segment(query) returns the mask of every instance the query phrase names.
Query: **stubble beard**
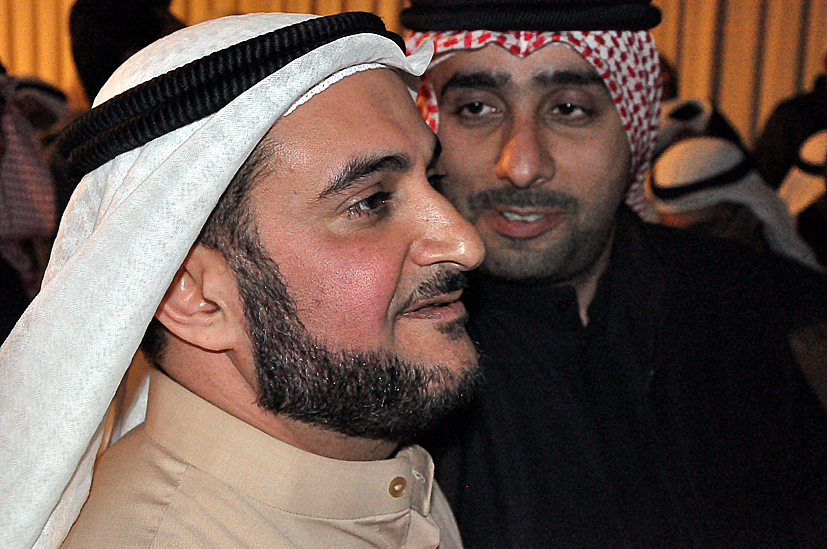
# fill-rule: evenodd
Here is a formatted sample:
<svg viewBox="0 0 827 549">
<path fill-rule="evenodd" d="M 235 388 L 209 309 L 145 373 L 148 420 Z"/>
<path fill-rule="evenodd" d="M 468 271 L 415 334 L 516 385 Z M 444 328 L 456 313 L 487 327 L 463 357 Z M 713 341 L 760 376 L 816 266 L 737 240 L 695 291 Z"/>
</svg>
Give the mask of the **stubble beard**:
<svg viewBox="0 0 827 549">
<path fill-rule="evenodd" d="M 266 410 L 349 436 L 404 443 L 414 439 L 450 411 L 467 402 L 481 384 L 481 374 L 474 355 L 456 371 L 442 364 L 423 364 L 409 361 L 397 355 L 377 350 L 333 350 L 322 344 L 307 330 L 299 318 L 285 285 L 278 275 L 278 266 L 258 244 L 248 243 L 244 254 L 237 254 L 228 261 L 236 276 L 253 347 L 259 391 L 258 403 Z M 435 327 L 449 339 L 465 338 L 464 319 Z M 443 280 L 431 284 L 454 284 Z"/>
<path fill-rule="evenodd" d="M 606 223 L 589 230 L 582 230 L 577 224 L 580 207 L 579 201 L 572 196 L 552 190 L 533 188 L 526 189 L 506 188 L 485 190 L 470 196 L 463 208 L 466 218 L 475 225 L 486 208 L 494 204 L 522 207 L 555 208 L 562 210 L 570 218 L 570 222 L 556 228 L 555 241 L 550 241 L 548 233 L 534 238 L 509 238 L 502 235 L 495 235 L 496 243 L 485 239 L 486 255 L 480 270 L 495 278 L 515 282 L 539 282 L 564 283 L 576 278 L 593 266 L 610 241 L 614 219 L 613 214 Z"/>
</svg>

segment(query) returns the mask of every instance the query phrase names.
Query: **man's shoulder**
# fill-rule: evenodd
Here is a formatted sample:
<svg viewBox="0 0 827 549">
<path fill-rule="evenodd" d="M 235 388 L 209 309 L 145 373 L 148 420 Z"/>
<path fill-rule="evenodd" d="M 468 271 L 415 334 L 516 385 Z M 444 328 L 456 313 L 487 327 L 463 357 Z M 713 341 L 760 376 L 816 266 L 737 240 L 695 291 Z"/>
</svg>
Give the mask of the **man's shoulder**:
<svg viewBox="0 0 827 549">
<path fill-rule="evenodd" d="M 642 240 L 673 291 L 682 291 L 704 302 L 704 297 L 751 304 L 762 309 L 792 312 L 818 311 L 822 318 L 827 308 L 827 276 L 776 254 L 761 253 L 737 242 L 685 230 L 644 223 L 642 227 Z"/>
<path fill-rule="evenodd" d="M 151 546 L 164 517 L 165 512 L 177 489 L 188 465 L 157 446 L 145 433 L 143 425 L 137 427 L 105 452 L 96 464 L 90 495 L 62 548 L 82 547 L 88 549 L 97 547 L 146 548 Z"/>
</svg>

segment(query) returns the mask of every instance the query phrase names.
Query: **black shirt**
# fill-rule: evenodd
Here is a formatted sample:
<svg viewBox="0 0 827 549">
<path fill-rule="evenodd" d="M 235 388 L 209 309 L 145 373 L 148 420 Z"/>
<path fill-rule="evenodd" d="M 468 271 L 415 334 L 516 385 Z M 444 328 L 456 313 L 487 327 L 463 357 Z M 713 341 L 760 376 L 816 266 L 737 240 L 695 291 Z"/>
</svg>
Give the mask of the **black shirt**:
<svg viewBox="0 0 827 549">
<path fill-rule="evenodd" d="M 772 299 L 763 275 L 743 276 L 773 264 L 727 244 L 646 226 L 625 210 L 621 213 L 615 249 L 589 310 L 590 324 L 582 326 L 573 287 L 511 284 L 475 274 L 465 301 L 471 314 L 469 332 L 478 343 L 487 384 L 477 401 L 446 424 L 430 446 L 438 461 L 438 477 L 453 503 L 467 549 L 495 548 L 798 547 L 799 530 L 810 532 L 826 514 L 823 502 L 798 512 L 796 498 L 827 498 L 827 418 L 790 358 L 785 332 L 787 315 Z M 804 298 L 823 321 L 827 316 L 823 288 Z M 790 266 L 799 283 L 826 285 L 824 279 Z M 786 275 L 774 280 L 786 288 L 790 308 L 797 288 Z M 737 254 L 745 254 L 757 263 L 741 262 Z"/>
</svg>

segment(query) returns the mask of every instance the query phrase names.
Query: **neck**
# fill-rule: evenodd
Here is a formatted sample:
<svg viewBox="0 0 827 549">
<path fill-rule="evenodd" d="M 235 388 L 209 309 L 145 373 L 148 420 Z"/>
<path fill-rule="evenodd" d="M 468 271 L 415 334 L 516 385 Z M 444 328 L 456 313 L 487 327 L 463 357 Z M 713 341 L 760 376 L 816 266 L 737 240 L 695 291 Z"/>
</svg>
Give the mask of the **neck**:
<svg viewBox="0 0 827 549">
<path fill-rule="evenodd" d="M 351 437 L 314 425 L 297 421 L 265 409 L 258 405 L 258 394 L 255 377 L 242 375 L 235 359 L 228 353 L 207 353 L 173 338 L 169 342 L 162 367 L 169 376 L 190 391 L 238 419 L 281 441 L 305 451 L 329 458 L 350 461 L 369 461 L 386 459 L 392 456 L 398 446 L 396 442 Z"/>
<path fill-rule="evenodd" d="M 398 447 L 398 443 L 382 440 L 376 440 L 351 437 L 316 426 L 281 416 L 270 414 L 276 418 L 277 426 L 273 424 L 269 425 L 270 431 L 264 431 L 278 439 L 308 452 L 334 459 L 349 461 L 371 461 L 387 459 L 391 457 Z"/>
<path fill-rule="evenodd" d="M 595 296 L 599 280 L 608 267 L 612 249 L 615 231 L 613 230 L 611 235 L 597 259 L 589 269 L 572 278 L 568 283 L 574 287 L 576 292 L 580 317 L 584 326 L 589 324 L 588 310 Z"/>
</svg>

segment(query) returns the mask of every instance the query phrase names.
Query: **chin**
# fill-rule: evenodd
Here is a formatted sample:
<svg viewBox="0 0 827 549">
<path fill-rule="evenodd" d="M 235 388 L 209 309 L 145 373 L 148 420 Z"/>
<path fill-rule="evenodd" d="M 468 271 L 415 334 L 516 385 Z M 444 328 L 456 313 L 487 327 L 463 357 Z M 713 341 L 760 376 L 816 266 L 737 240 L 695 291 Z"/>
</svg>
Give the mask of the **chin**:
<svg viewBox="0 0 827 549">
<path fill-rule="evenodd" d="M 446 343 L 444 339 L 440 344 L 436 342 L 428 348 L 428 352 L 422 353 L 404 354 L 403 358 L 415 363 L 436 369 L 445 369 L 454 373 L 459 373 L 476 368 L 478 363 L 478 354 L 469 336 L 463 331 L 463 335 L 459 338 Z"/>
</svg>

